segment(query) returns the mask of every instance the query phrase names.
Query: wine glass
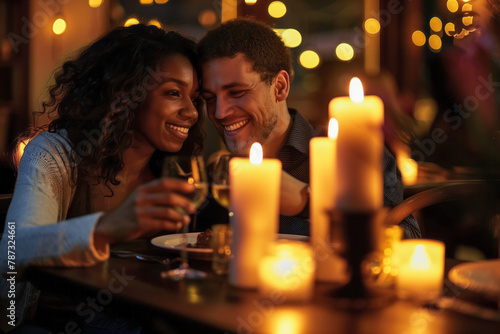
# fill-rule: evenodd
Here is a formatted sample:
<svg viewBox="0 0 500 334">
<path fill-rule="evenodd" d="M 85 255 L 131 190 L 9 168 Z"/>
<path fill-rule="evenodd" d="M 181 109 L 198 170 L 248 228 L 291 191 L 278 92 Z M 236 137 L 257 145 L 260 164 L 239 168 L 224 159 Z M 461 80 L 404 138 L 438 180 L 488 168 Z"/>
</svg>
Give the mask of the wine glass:
<svg viewBox="0 0 500 334">
<path fill-rule="evenodd" d="M 178 178 L 183 179 L 195 186 L 195 191 L 191 194 L 186 196 L 190 197 L 197 208 L 205 201 L 208 191 L 208 183 L 204 161 L 202 156 L 167 156 L 163 162 L 162 177 Z M 188 225 L 183 225 L 182 238 L 182 244 L 185 246 L 181 248 L 181 254 L 182 262 L 179 268 L 170 270 L 162 273 L 162 277 L 167 277 L 176 280 L 199 278 L 205 278 L 207 273 L 189 268 L 187 256 L 187 239 Z M 183 214 L 187 214 L 182 208 L 178 207 L 175 209 Z M 196 214 L 193 214 L 192 224 L 196 225 Z"/>
<path fill-rule="evenodd" d="M 212 194 L 215 199 L 220 205 L 229 210 L 229 215 L 231 218 L 232 214 L 230 210 L 229 183 L 229 162 L 232 156 L 228 155 L 221 155 L 215 166 L 212 184 Z"/>
</svg>

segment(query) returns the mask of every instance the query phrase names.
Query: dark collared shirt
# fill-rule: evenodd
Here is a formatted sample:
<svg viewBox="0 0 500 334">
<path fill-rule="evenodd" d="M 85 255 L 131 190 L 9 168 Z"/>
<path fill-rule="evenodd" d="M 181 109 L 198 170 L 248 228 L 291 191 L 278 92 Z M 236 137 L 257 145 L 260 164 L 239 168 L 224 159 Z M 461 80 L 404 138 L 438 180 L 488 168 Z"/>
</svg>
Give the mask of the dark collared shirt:
<svg viewBox="0 0 500 334">
<path fill-rule="evenodd" d="M 309 143 L 310 139 L 321 134 L 321 130 L 315 130 L 309 122 L 297 111 L 293 109 L 289 109 L 292 121 L 291 129 L 288 138 L 278 153 L 278 158 L 282 163 L 283 170 L 302 182 L 309 183 Z M 403 185 L 401 181 L 401 175 L 396 165 L 396 160 L 389 150 L 385 148 L 383 159 L 384 181 L 384 206 L 393 207 L 403 200 Z M 281 215 L 280 220 L 279 233 L 309 235 L 309 222 L 306 220 L 309 216 L 309 205 L 299 215 L 294 217 Z M 404 230 L 405 238 L 417 238 L 421 237 L 419 226 L 415 218 L 411 215 L 406 218 L 400 224 Z"/>
</svg>

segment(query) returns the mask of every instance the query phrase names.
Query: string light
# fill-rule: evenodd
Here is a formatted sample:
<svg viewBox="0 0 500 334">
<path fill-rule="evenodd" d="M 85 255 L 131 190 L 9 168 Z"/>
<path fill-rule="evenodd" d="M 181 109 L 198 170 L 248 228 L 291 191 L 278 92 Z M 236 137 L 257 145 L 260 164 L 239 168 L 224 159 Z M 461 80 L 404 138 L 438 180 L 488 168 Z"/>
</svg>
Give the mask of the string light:
<svg viewBox="0 0 500 334">
<path fill-rule="evenodd" d="M 336 48 L 335 53 L 339 60 L 346 61 L 352 60 L 354 56 L 354 50 L 352 46 L 350 44 L 346 43 L 340 43 Z"/>
<path fill-rule="evenodd" d="M 442 45 L 442 41 L 441 39 L 438 35 L 434 34 L 429 37 L 429 46 L 431 50 L 436 52 L 441 50 Z"/>
<path fill-rule="evenodd" d="M 424 45 L 426 41 L 426 37 L 424 33 L 422 31 L 418 30 L 416 30 L 412 35 L 412 40 L 415 45 L 420 47 Z"/>
<path fill-rule="evenodd" d="M 102 5 L 102 0 L 89 0 L 89 6 L 92 8 L 97 8 Z"/>
<path fill-rule="evenodd" d="M 283 17 L 286 13 L 287 9 L 284 3 L 280 1 L 273 1 L 268 7 L 268 11 L 270 15 L 271 16 L 275 18 L 279 18 Z"/>
<path fill-rule="evenodd" d="M 125 23 L 124 24 L 125 28 L 126 27 L 133 25 L 139 24 L 139 20 L 136 18 L 132 17 L 132 18 L 127 19 Z"/>
<path fill-rule="evenodd" d="M 433 31 L 438 32 L 442 30 L 442 21 L 437 17 L 433 17 L 430 21 L 430 26 Z"/>
<path fill-rule="evenodd" d="M 302 66 L 308 69 L 310 69 L 314 68 L 318 66 L 320 61 L 319 55 L 315 52 L 311 50 L 307 50 L 303 52 L 302 52 L 300 56 L 299 57 L 299 61 Z"/>
<path fill-rule="evenodd" d="M 61 18 L 57 18 L 54 22 L 52 27 L 53 31 L 56 35 L 58 35 L 63 34 L 66 29 L 66 24 L 65 20 Z"/>
<path fill-rule="evenodd" d="M 282 32 L 281 36 L 284 43 L 287 47 L 292 48 L 298 47 L 302 42 L 302 37 L 300 33 L 300 32 L 295 29 L 286 29 Z"/>
<path fill-rule="evenodd" d="M 365 31 L 371 34 L 377 34 L 380 30 L 380 22 L 374 18 L 370 18 L 365 21 Z"/>
</svg>

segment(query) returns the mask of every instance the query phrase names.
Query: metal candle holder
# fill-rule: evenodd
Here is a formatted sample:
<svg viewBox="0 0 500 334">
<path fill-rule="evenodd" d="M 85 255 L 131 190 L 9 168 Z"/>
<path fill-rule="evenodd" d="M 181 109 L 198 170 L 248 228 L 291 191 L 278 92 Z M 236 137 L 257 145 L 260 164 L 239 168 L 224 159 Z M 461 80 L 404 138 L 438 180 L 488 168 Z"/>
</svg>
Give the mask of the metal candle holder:
<svg viewBox="0 0 500 334">
<path fill-rule="evenodd" d="M 343 211 L 337 210 L 332 211 L 330 215 L 330 223 L 331 243 L 333 251 L 335 252 L 346 260 L 349 280 L 345 285 L 333 289 L 330 293 L 330 297 L 334 298 L 336 307 L 351 309 L 358 309 L 377 308 L 387 305 L 393 298 L 395 292 L 382 289 L 371 281 L 370 266 L 378 249 L 378 244 L 387 213 L 386 209 L 366 212 Z"/>
</svg>

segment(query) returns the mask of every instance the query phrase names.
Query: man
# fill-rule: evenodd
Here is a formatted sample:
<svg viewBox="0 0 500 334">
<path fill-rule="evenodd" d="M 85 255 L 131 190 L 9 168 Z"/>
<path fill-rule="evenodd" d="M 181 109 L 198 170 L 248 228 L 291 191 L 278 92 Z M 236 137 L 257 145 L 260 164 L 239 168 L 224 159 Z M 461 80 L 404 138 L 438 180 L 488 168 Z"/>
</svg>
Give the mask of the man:
<svg viewBox="0 0 500 334">
<path fill-rule="evenodd" d="M 309 227 L 307 222 L 309 194 L 309 140 L 318 134 L 307 120 L 296 110 L 287 108 L 287 100 L 293 75 L 290 51 L 272 29 L 259 22 L 241 19 L 237 19 L 224 23 L 208 32 L 199 43 L 202 74 L 202 96 L 206 99 L 208 115 L 230 152 L 237 155 L 248 155 L 252 143 L 257 142 L 262 144 L 265 157 L 281 159 L 283 168 L 280 207 L 280 233 L 309 234 Z M 399 193 L 396 194 L 398 184 L 387 184 L 387 180 L 397 180 L 397 177 L 387 177 L 388 173 L 397 174 L 394 159 L 390 160 L 386 149 L 384 187 L 385 206 L 394 206 L 402 200 L 402 186 L 400 182 Z M 417 222 L 412 218 L 402 222 L 407 237 L 419 237 L 420 233 Z"/>
</svg>

